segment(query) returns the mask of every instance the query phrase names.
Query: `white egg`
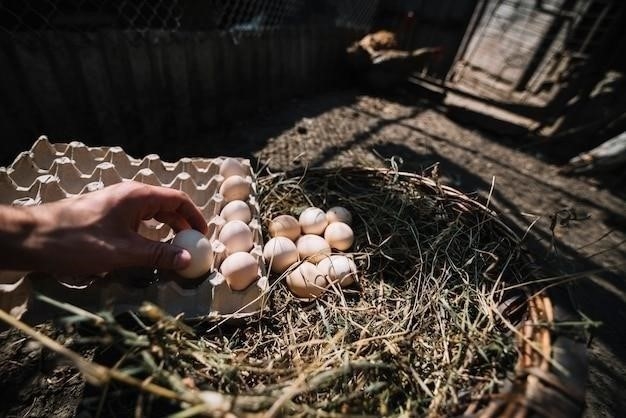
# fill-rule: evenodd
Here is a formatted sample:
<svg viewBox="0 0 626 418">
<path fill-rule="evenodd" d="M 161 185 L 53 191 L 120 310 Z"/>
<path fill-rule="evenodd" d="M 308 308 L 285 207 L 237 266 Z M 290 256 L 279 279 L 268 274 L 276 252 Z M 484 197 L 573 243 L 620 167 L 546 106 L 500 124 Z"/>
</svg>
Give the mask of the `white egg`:
<svg viewBox="0 0 626 418">
<path fill-rule="evenodd" d="M 295 217 L 288 215 L 280 215 L 271 220 L 268 229 L 269 233 L 271 237 L 283 236 L 288 238 L 293 241 L 296 241 L 299 237 L 301 233 L 301 229 L 300 225 L 298 221 Z"/>
<path fill-rule="evenodd" d="M 192 229 L 187 229 L 177 233 L 173 239 L 172 244 L 185 249 L 191 254 L 191 262 L 186 268 L 176 271 L 181 276 L 187 278 L 197 278 L 208 272 L 211 268 L 213 261 L 213 253 L 210 241 L 200 232 Z"/>
<path fill-rule="evenodd" d="M 331 251 L 329 244 L 321 236 L 310 234 L 301 236 L 297 241 L 296 245 L 299 255 L 302 260 L 306 259 L 314 263 L 317 262 L 326 256 L 330 255 Z"/>
<path fill-rule="evenodd" d="M 241 200 L 233 200 L 226 204 L 221 210 L 220 215 L 222 217 L 227 221 L 238 220 L 248 223 L 252 220 L 252 214 L 250 208 L 247 203 Z"/>
<path fill-rule="evenodd" d="M 236 175 L 244 177 L 250 174 L 249 170 L 242 163 L 236 159 L 232 158 L 226 158 L 221 164 L 219 170 L 219 174 L 226 178 Z"/>
<path fill-rule="evenodd" d="M 221 273 L 232 290 L 241 290 L 245 289 L 253 283 L 258 278 L 258 262 L 250 253 L 244 252 L 237 252 L 230 255 L 221 263 L 220 270 Z"/>
<path fill-rule="evenodd" d="M 336 206 L 331 208 L 326 212 L 326 216 L 329 223 L 337 222 L 341 222 L 345 223 L 349 225 L 352 223 L 352 216 L 350 212 L 345 208 L 340 206 Z"/>
<path fill-rule="evenodd" d="M 357 269 L 353 260 L 347 256 L 339 255 L 332 255 L 321 260 L 317 265 L 319 271 L 326 277 L 327 277 L 329 282 L 337 283 L 342 287 L 348 286 L 354 282 L 357 274 Z"/>
<path fill-rule="evenodd" d="M 223 225 L 219 233 L 218 240 L 224 244 L 227 248 L 229 253 L 234 253 L 240 251 L 249 251 L 253 246 L 253 237 L 251 229 L 245 222 L 238 220 L 233 220 Z"/>
<path fill-rule="evenodd" d="M 278 273 L 283 273 L 289 266 L 298 261 L 298 251 L 295 244 L 288 238 L 280 236 L 270 239 L 265 245 L 263 251 L 263 256 L 267 264 L 271 269 L 271 271 Z"/>
<path fill-rule="evenodd" d="M 235 200 L 246 200 L 250 194 L 251 190 L 251 182 L 247 179 L 241 176 L 237 175 L 233 175 L 225 179 L 220 187 L 219 193 L 223 196 L 225 201 L 228 202 Z"/>
<path fill-rule="evenodd" d="M 297 266 L 287 275 L 286 284 L 293 294 L 300 298 L 315 298 L 322 294 L 328 286 L 328 282 L 324 276 L 314 264 L 306 261 Z"/>
<path fill-rule="evenodd" d="M 354 241 L 354 235 L 353 231 L 350 226 L 342 222 L 334 222 L 328 225 L 324 233 L 324 237 L 331 247 L 341 251 L 345 251 L 351 247 Z"/>
<path fill-rule="evenodd" d="M 302 212 L 299 217 L 299 222 L 301 226 L 302 232 L 305 234 L 311 234 L 322 235 L 325 229 L 328 224 L 326 217 L 326 213 L 322 210 L 318 208 L 314 207 L 309 207 Z"/>
</svg>

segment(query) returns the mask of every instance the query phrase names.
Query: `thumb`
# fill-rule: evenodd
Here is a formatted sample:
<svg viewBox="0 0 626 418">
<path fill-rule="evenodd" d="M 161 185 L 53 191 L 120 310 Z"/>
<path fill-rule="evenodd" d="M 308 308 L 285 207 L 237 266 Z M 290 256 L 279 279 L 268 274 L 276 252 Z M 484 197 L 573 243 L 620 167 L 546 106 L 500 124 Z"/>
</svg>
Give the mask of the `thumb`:
<svg viewBox="0 0 626 418">
<path fill-rule="evenodd" d="M 133 246 L 137 263 L 143 266 L 159 268 L 159 269 L 178 270 L 182 269 L 188 266 L 191 261 L 191 254 L 186 250 L 178 246 L 148 239 L 141 236 L 137 236 L 136 242 Z"/>
</svg>

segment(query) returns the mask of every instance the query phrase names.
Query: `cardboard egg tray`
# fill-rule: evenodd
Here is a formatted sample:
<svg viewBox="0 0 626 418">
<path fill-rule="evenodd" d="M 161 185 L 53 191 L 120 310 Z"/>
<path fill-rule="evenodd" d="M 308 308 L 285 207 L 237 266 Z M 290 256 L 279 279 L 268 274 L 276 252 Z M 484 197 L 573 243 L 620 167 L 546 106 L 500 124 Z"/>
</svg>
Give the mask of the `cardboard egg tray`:
<svg viewBox="0 0 626 418">
<path fill-rule="evenodd" d="M 247 201 L 252 213 L 252 219 L 249 225 L 253 233 L 254 247 L 249 251 L 259 262 L 258 280 L 243 291 L 232 291 L 217 268 L 226 255 L 226 247 L 214 240 L 215 271 L 202 278 L 192 280 L 181 278 L 170 272 L 160 272 L 150 269 L 133 269 L 109 273 L 98 277 L 54 277 L 38 273 L 0 272 L 0 283 L 0 307 L 19 317 L 26 311 L 35 316 L 45 308 L 44 303 L 35 301 L 31 294 L 33 290 L 62 302 L 67 302 L 89 310 L 111 309 L 115 312 L 137 309 L 144 301 L 151 301 L 175 316 L 183 312 L 186 318 L 200 318 L 210 315 L 244 316 L 261 311 L 268 282 L 262 255 L 262 236 L 254 175 L 248 160 L 237 159 L 248 173 L 252 191 Z M 182 190 L 188 194 L 204 215 L 209 227 L 208 238 L 215 238 L 225 221 L 218 215 L 226 201 L 219 191 L 224 179 L 219 170 L 226 158 L 183 158 L 174 163 L 164 162 L 154 153 L 141 159 L 132 158 L 119 147 L 88 147 L 79 142 L 51 144 L 43 135 L 35 142 L 30 151 L 21 152 L 9 167 L 0 167 L 0 204 L 19 205 L 38 205 L 97 190 L 112 184 L 130 180 Z M 151 220 L 141 223 L 138 232 L 147 238 L 164 241 L 171 239 L 173 234 L 168 225 Z"/>
</svg>

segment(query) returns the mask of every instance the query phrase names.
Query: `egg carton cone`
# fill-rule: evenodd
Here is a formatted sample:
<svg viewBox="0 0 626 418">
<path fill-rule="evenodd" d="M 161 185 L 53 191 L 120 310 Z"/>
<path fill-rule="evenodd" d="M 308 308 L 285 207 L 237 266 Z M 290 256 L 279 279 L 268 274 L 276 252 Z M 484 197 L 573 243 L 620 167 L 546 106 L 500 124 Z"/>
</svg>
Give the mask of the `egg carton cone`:
<svg viewBox="0 0 626 418">
<path fill-rule="evenodd" d="M 253 314 L 263 310 L 268 284 L 266 269 L 261 252 L 263 242 L 254 173 L 249 160 L 229 157 L 203 158 L 182 158 L 175 162 L 163 162 L 157 154 L 151 154 L 139 159 L 128 156 L 121 147 L 89 147 L 80 142 L 51 143 L 42 135 L 28 151 L 21 152 L 9 167 L 0 167 L 0 204 L 19 206 L 39 205 L 98 190 L 110 185 L 126 181 L 133 181 L 185 191 L 201 211 L 209 228 L 207 236 L 211 240 L 214 251 L 214 269 L 201 278 L 192 280 L 179 277 L 174 272 L 161 272 L 149 269 L 133 269 L 86 277 L 56 277 L 39 273 L 0 271 L 0 307 L 19 317 L 27 311 L 34 317 L 45 315 L 47 305 L 37 301 L 32 292 L 36 291 L 60 302 L 67 302 L 89 310 L 109 309 L 116 313 L 128 310 L 136 310 L 144 301 L 153 302 L 173 315 L 184 314 L 185 318 L 202 318 L 208 315 L 234 317 Z M 226 220 L 220 214 L 224 205 L 235 199 L 245 201 L 252 215 L 248 224 L 252 233 L 253 245 L 249 253 L 258 261 L 258 272 L 256 280 L 244 290 L 232 291 L 219 271 L 220 262 L 229 254 L 229 249 L 216 239 Z M 169 226 L 154 220 L 141 222 L 138 232 L 146 238 L 162 241 L 169 241 L 175 235 Z M 240 192 L 246 190 L 244 198 Z"/>
</svg>

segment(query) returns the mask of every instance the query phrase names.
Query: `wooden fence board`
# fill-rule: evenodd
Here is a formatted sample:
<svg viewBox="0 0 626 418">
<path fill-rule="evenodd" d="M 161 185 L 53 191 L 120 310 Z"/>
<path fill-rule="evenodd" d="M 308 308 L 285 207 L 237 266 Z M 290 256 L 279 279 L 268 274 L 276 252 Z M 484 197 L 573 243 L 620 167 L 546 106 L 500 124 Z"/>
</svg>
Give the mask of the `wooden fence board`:
<svg viewBox="0 0 626 418">
<path fill-rule="evenodd" d="M 198 42 L 194 44 L 194 56 L 196 67 L 196 88 L 198 89 L 200 98 L 200 108 L 197 109 L 199 116 L 198 126 L 200 131 L 204 131 L 217 123 L 217 94 L 216 90 L 217 78 L 217 70 L 216 47 L 218 39 L 217 33 L 212 33 L 200 36 Z"/>
<path fill-rule="evenodd" d="M 280 37 L 276 36 L 277 31 L 268 34 L 268 39 L 267 39 L 269 51 L 268 57 L 269 71 L 269 92 L 268 97 L 270 105 L 274 105 L 278 102 L 280 95 L 279 93 L 282 79 L 282 75 L 284 72 L 284 67 L 282 61 L 282 42 Z"/>
<path fill-rule="evenodd" d="M 258 50 L 256 41 L 258 36 L 254 34 L 255 35 L 246 37 L 245 41 L 242 45 L 242 52 L 240 55 L 240 66 L 242 74 L 241 93 L 243 100 L 241 111 L 247 113 L 254 109 L 256 100 L 257 100 L 258 88 L 256 80 L 256 74 L 258 73 L 258 69 L 256 65 Z"/>
<path fill-rule="evenodd" d="M 187 63 L 185 57 L 184 43 L 187 41 L 183 35 L 179 35 L 173 34 L 163 45 L 163 54 L 164 72 L 166 76 L 166 85 L 171 99 L 171 103 L 161 103 L 162 106 L 171 106 L 173 110 L 174 122 L 175 129 L 174 136 L 175 140 L 180 141 L 188 140 L 192 133 L 193 127 L 193 122 L 190 101 Z"/>
<path fill-rule="evenodd" d="M 224 50 L 225 54 L 224 59 L 228 57 L 228 61 L 230 66 L 230 76 L 227 82 L 230 86 L 230 91 L 228 103 L 228 121 L 233 122 L 242 112 L 245 107 L 250 87 L 247 79 L 249 75 L 249 34 L 245 34 L 236 39 L 231 46 L 232 52 L 230 53 Z"/>
<path fill-rule="evenodd" d="M 290 89 L 297 95 L 302 95 L 302 91 L 303 87 L 301 81 L 302 68 L 301 70 L 302 61 L 300 57 L 300 47 L 301 41 L 298 27 L 288 27 L 289 38 L 288 39 L 290 47 L 290 56 L 289 61 L 290 75 Z"/>
<path fill-rule="evenodd" d="M 107 71 L 105 62 L 106 58 L 101 48 L 97 48 L 97 42 L 95 35 L 91 35 L 88 44 L 79 38 L 84 35 L 76 34 L 71 34 L 70 40 L 78 58 L 78 64 L 82 70 L 83 80 L 85 84 L 84 89 L 88 92 L 90 109 L 97 122 L 97 126 L 99 142 L 106 145 L 115 144 L 118 139 L 119 126 L 121 122 L 117 110 L 117 105 L 114 97 L 111 91 L 111 82 Z"/>
<path fill-rule="evenodd" d="M 322 33 L 319 27 L 313 25 L 312 29 L 312 33 L 311 52 L 311 64 L 312 70 L 309 81 L 312 87 L 316 91 L 320 88 L 322 84 L 321 85 L 323 71 L 320 71 L 321 58 L 322 48 Z"/>
<path fill-rule="evenodd" d="M 216 81 L 215 98 L 217 122 L 219 125 L 227 120 L 228 97 L 233 93 L 230 85 L 233 81 L 232 66 L 228 54 L 224 54 L 228 47 L 230 40 L 228 35 L 224 33 L 219 33 L 215 42 L 214 54 L 215 64 L 215 83 Z"/>
<path fill-rule="evenodd" d="M 134 86 L 132 80 L 132 76 L 129 70 L 129 62 L 124 50 L 122 43 L 126 41 L 125 37 L 117 31 L 104 31 L 99 33 L 99 45 L 102 50 L 104 63 L 111 91 L 112 99 L 119 125 L 115 125 L 115 137 L 119 139 L 116 142 L 126 139 L 126 142 L 131 142 L 131 149 L 136 148 L 135 139 L 141 132 L 141 128 L 137 121 L 138 108 L 136 107 Z"/>
<path fill-rule="evenodd" d="M 11 129 L 17 132 L 14 137 L 5 137 L 3 143 L 9 142 L 16 145 L 9 148 L 14 151 L 3 159 L 10 162 L 21 149 L 16 143 L 26 142 L 34 137 L 44 128 L 38 115 L 38 109 L 35 105 L 24 84 L 23 78 L 19 76 L 19 65 L 10 65 L 15 62 L 14 53 L 14 49 L 11 44 L 3 42 L 0 46 L 0 69 L 2 76 L 0 79 L 0 97 L 2 101 L 1 107 L 4 108 L 8 116 L 7 122 L 11 125 L 2 125 L 3 132 L 6 126 L 7 132 Z"/>
<path fill-rule="evenodd" d="M 257 67 L 255 83 L 257 87 L 257 98 L 256 103 L 257 109 L 263 109 L 267 105 L 271 105 L 271 100 L 270 96 L 271 88 L 271 71 L 270 46 L 267 34 L 263 34 L 257 38 L 256 59 L 256 69 Z"/>
<path fill-rule="evenodd" d="M 53 135 L 57 132 L 63 131 L 68 136 L 75 138 L 89 126 L 84 123 L 83 119 L 87 111 L 81 104 L 82 101 L 80 95 L 81 88 L 77 88 L 76 84 L 81 78 L 76 79 L 69 77 L 67 71 L 72 74 L 71 69 L 66 68 L 60 63 L 63 59 L 66 48 L 63 37 L 60 37 L 52 32 L 46 32 L 41 34 L 40 39 L 39 49 L 45 56 L 48 62 L 50 72 L 51 82 L 55 84 L 59 93 L 56 98 L 59 112 L 63 116 L 56 121 L 57 127 L 52 128 L 45 133 Z"/>
<path fill-rule="evenodd" d="M 129 70 L 131 74 L 135 92 L 135 98 L 138 111 L 138 117 L 142 123 L 142 127 L 140 137 L 145 141 L 151 138 L 162 138 L 162 132 L 158 121 L 158 117 L 152 104 L 152 96 L 155 85 L 153 81 L 152 69 L 147 47 L 139 38 L 125 44 L 127 56 L 129 61 Z"/>
<path fill-rule="evenodd" d="M 200 84 L 201 82 L 201 78 L 198 71 L 198 64 L 196 48 L 199 42 L 198 36 L 194 34 L 189 34 L 188 39 L 183 45 L 188 74 L 187 81 L 187 87 L 189 94 L 190 115 L 192 124 L 191 135 L 198 131 L 200 122 L 200 113 L 203 109 L 202 95 L 203 91 Z"/>
<path fill-rule="evenodd" d="M 86 142 L 99 143 L 100 139 L 97 120 L 90 104 L 89 93 L 85 86 L 84 75 L 80 65 L 73 39 L 68 39 L 69 34 L 49 32 L 40 48 L 48 50 L 52 69 L 56 76 L 55 80 L 61 95 L 64 99 L 69 117 L 72 123 L 60 128 L 58 134 L 53 131 L 44 131 L 53 138 L 63 134 L 64 140 L 71 139 L 81 140 Z"/>
<path fill-rule="evenodd" d="M 68 116 L 66 111 L 63 110 L 64 105 L 59 99 L 61 93 L 56 82 L 44 49 L 37 48 L 38 38 L 34 36 L 30 37 L 22 42 L 15 43 L 16 58 L 19 63 L 19 68 L 26 82 L 26 90 L 23 94 L 28 94 L 32 99 L 37 109 L 42 125 L 45 129 L 50 131 L 44 133 L 57 134 L 56 129 L 60 126 L 64 126 L 58 121 L 66 121 Z"/>
<path fill-rule="evenodd" d="M 312 51 L 310 38 L 311 34 L 308 25 L 306 26 L 299 27 L 299 34 L 298 38 L 299 42 L 300 76 L 300 80 L 299 82 L 302 87 L 302 93 L 308 93 L 312 91 L 310 83 L 308 81 L 311 75 L 311 63 L 310 56 Z"/>
<path fill-rule="evenodd" d="M 157 153 L 161 151 L 158 149 L 166 143 L 171 142 L 177 137 L 176 116 L 174 92 L 172 90 L 172 86 L 168 57 L 169 53 L 168 46 L 170 39 L 168 32 L 158 32 L 158 34 L 153 35 L 147 35 L 147 39 L 144 43 L 149 61 L 152 83 L 149 98 L 149 104 L 154 119 L 153 123 L 158 127 L 160 134 L 158 140 L 158 147 L 150 152 Z"/>
<path fill-rule="evenodd" d="M 0 158 L 8 163 L 14 159 L 16 155 L 20 152 L 19 143 L 16 143 L 15 138 L 19 138 L 22 134 L 19 130 L 19 125 L 17 125 L 10 108 L 2 106 L 0 109 L 0 124 L 3 128 L 0 134 Z M 0 94 L 2 94 L 2 90 L 0 86 Z"/>
<path fill-rule="evenodd" d="M 173 140 L 189 140 L 203 136 L 212 129 L 234 123 L 252 113 L 278 105 L 295 96 L 316 91 L 341 77 L 342 59 L 346 44 L 357 36 L 354 31 L 334 27 L 303 26 L 278 28 L 258 34 L 243 34 L 235 45 L 231 33 L 217 31 L 188 33 L 150 32 L 143 35 L 131 32 L 108 30 L 86 35 L 68 32 L 54 32 L 43 42 L 31 44 L 30 50 L 7 41 L 0 46 L 0 68 L 4 68 L 5 77 L 0 82 L 0 104 L 6 108 L 1 122 L 4 126 L 12 120 L 19 126 L 13 131 L 25 142 L 21 149 L 27 148 L 39 134 L 50 132 L 52 140 L 80 139 L 95 144 L 122 144 L 135 156 L 158 151 Z"/>
<path fill-rule="evenodd" d="M 287 91 L 291 90 L 294 94 L 299 95 L 297 79 L 298 79 L 298 66 L 299 60 L 297 59 L 298 53 L 298 48 L 294 38 L 295 34 L 293 28 L 286 28 L 282 33 L 285 42 L 284 46 L 283 65 L 284 71 L 283 78 L 284 82 L 283 91 L 280 93 L 283 98 Z"/>
</svg>

